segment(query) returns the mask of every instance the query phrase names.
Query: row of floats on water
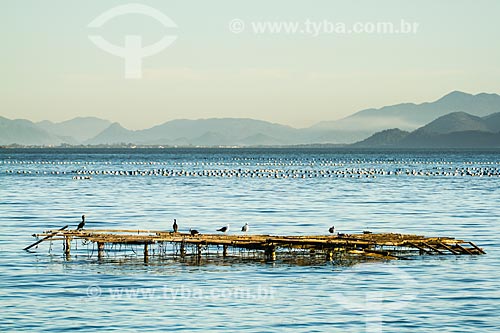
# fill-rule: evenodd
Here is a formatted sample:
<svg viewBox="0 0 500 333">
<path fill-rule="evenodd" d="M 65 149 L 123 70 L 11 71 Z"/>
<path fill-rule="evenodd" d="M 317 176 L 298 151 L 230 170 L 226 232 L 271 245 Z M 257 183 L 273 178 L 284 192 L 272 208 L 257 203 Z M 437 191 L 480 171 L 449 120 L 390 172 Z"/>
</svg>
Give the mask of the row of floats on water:
<svg viewBox="0 0 500 333">
<path fill-rule="evenodd" d="M 361 169 L 349 168 L 350 169 L 324 170 L 268 169 L 228 169 L 206 170 L 174 170 L 166 169 L 142 170 L 124 171 L 126 170 L 110 171 L 103 171 L 81 170 L 75 172 L 80 176 L 97 175 L 130 176 L 154 176 L 177 177 L 194 177 L 257 178 L 313 178 L 324 177 L 375 178 L 378 176 L 398 176 L 402 175 L 411 176 L 467 176 L 490 177 L 500 177 L 500 168 L 470 168 L 447 170 L 431 170 L 399 169 L 393 170 L 362 168 Z"/>
<path fill-rule="evenodd" d="M 500 165 L 500 161 L 466 161 L 462 162 L 442 161 L 410 160 L 343 160 L 339 161 L 325 160 L 294 160 L 268 159 L 262 160 L 257 158 L 257 162 L 246 162 L 252 159 L 244 159 L 245 162 L 237 161 L 209 161 L 203 162 L 197 161 L 193 162 L 153 161 L 123 161 L 119 162 L 101 161 L 30 161 L 8 160 L 0 161 L 0 164 L 15 165 L 80 165 L 84 166 L 89 165 L 162 165 L 185 166 L 243 166 L 247 167 L 252 165 L 259 166 L 293 166 L 316 167 L 340 167 L 348 165 L 371 164 L 404 165 L 451 165 L 455 164 L 472 165 Z"/>
<path fill-rule="evenodd" d="M 398 168 L 393 170 L 389 170 L 376 168 L 358 168 L 336 169 L 331 170 L 319 169 L 306 170 L 304 169 L 272 169 L 268 168 L 256 169 L 215 169 L 193 170 L 158 169 L 146 170 L 90 170 L 84 169 L 73 171 L 58 171 L 6 170 L 6 173 L 13 174 L 73 175 L 72 178 L 76 180 L 90 180 L 94 176 L 153 176 L 176 177 L 200 177 L 237 178 L 300 178 L 304 179 L 309 178 L 329 177 L 346 178 L 375 178 L 378 176 L 419 176 L 462 177 L 466 176 L 477 177 L 500 177 L 500 168 L 490 167 L 469 167 L 465 168 L 437 168 L 425 170 L 420 169 L 406 169 Z"/>
</svg>

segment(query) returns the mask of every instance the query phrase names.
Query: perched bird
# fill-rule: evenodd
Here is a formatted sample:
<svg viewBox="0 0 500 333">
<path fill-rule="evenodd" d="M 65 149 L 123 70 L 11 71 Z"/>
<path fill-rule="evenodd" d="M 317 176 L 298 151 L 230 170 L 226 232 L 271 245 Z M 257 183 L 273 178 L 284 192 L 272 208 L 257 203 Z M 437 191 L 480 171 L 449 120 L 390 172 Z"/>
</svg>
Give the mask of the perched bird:
<svg viewBox="0 0 500 333">
<path fill-rule="evenodd" d="M 332 225 L 329 229 L 329 233 L 333 234 L 335 231 L 335 227 L 333 226 Z"/>
<path fill-rule="evenodd" d="M 241 229 L 242 232 L 248 232 L 249 228 L 248 223 L 245 223 L 245 224 Z"/>
<path fill-rule="evenodd" d="M 177 219 L 174 219 L 173 228 L 173 232 L 176 233 L 178 232 L 178 226 L 176 220 Z"/>
<path fill-rule="evenodd" d="M 77 227 L 76 231 L 77 230 L 82 230 L 84 228 L 85 224 L 85 215 L 82 215 L 82 220 Z"/>
<path fill-rule="evenodd" d="M 190 231 L 189 229 L 191 236 L 194 236 L 200 234 L 199 231 L 190 228 Z"/>
<path fill-rule="evenodd" d="M 229 224 L 227 224 L 227 225 L 219 229 L 217 229 L 217 231 L 225 233 L 229 230 Z"/>
</svg>

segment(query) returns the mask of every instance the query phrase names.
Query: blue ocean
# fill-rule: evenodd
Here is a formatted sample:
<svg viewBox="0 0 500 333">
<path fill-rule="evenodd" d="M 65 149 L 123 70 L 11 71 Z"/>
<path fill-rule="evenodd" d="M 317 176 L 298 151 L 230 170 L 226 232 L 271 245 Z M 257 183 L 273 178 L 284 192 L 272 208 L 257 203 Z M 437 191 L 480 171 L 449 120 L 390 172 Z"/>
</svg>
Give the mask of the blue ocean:
<svg viewBox="0 0 500 333">
<path fill-rule="evenodd" d="M 52 332 L 79 331 L 154 332 L 158 331 L 219 332 L 500 332 L 500 155 L 498 151 L 355 151 L 336 149 L 180 149 L 0 149 L 0 327 L 3 332 Z M 362 262 L 352 265 L 339 265 L 327 261 L 301 265 L 284 262 L 240 261 L 229 258 L 197 264 L 175 260 L 143 262 L 140 251 L 130 248 L 126 257 L 108 257 L 98 261 L 91 244 L 74 243 L 80 250 L 68 260 L 64 257 L 61 242 L 43 242 L 31 253 L 22 249 L 35 241 L 33 234 L 66 226 L 75 229 L 84 213 L 87 218 L 86 228 L 170 230 L 174 218 L 182 232 L 194 228 L 203 233 L 215 233 L 217 228 L 230 223 L 230 233 L 238 234 L 243 224 L 250 224 L 249 234 L 300 235 L 326 234 L 333 224 L 339 232 L 358 233 L 364 230 L 450 237 L 472 241 L 488 253 L 480 256 L 423 256 L 408 260 Z"/>
</svg>

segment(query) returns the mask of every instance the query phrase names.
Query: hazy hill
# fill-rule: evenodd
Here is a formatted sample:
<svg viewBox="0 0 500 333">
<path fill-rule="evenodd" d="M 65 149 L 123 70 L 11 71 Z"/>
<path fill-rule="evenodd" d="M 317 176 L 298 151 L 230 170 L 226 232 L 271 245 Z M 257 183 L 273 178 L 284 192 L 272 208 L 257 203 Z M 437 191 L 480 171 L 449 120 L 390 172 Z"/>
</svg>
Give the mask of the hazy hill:
<svg viewBox="0 0 500 333">
<path fill-rule="evenodd" d="M 60 144 L 64 141 L 40 128 L 30 121 L 21 119 L 11 120 L 0 116 L 0 144 L 5 145 L 13 144 L 30 145 L 56 145 Z"/>
<path fill-rule="evenodd" d="M 122 127 L 119 123 L 115 122 L 94 137 L 84 142 L 86 144 L 105 144 L 128 143 L 136 143 L 135 132 Z"/>
<path fill-rule="evenodd" d="M 496 94 L 481 94 L 473 95 L 455 91 L 434 102 L 418 104 L 407 103 L 384 107 L 379 109 L 367 109 L 340 120 L 332 122 L 322 122 L 312 127 L 299 129 L 275 123 L 245 118 L 216 118 L 192 120 L 181 119 L 169 121 L 143 130 L 129 130 L 116 123 L 93 117 L 81 117 L 58 123 L 43 121 L 35 124 L 27 120 L 11 120 L 1 117 L 0 126 L 0 144 L 49 145 L 57 145 L 63 143 L 74 144 L 107 145 L 127 143 L 142 145 L 209 146 L 300 145 L 323 144 L 341 144 L 357 142 L 379 131 L 389 128 L 400 128 L 400 131 L 392 130 L 381 133 L 364 141 L 362 144 L 370 146 L 413 145 L 424 144 L 430 135 L 472 131 L 485 132 L 500 132 L 500 96 Z M 403 131 L 414 131 L 406 135 Z"/>
<path fill-rule="evenodd" d="M 246 144 L 275 144 L 276 141 L 283 142 L 297 143 L 303 140 L 308 140 L 302 135 L 300 130 L 291 127 L 258 120 L 235 118 L 214 118 L 210 119 L 190 120 L 174 120 L 148 129 L 137 131 L 131 131 L 121 127 L 118 123 L 114 123 L 95 137 L 86 142 L 90 144 L 131 142 L 138 144 L 145 144 L 176 145 L 180 144 L 210 146 Z M 255 138 L 255 142 L 252 142 L 251 138 Z"/>
<path fill-rule="evenodd" d="M 436 119 L 424 126 L 419 128 L 414 132 L 422 132 L 440 134 L 445 134 L 454 132 L 465 131 L 482 131 L 489 132 L 490 129 L 483 118 L 476 116 L 463 112 L 454 112 L 440 117 Z"/>
<path fill-rule="evenodd" d="M 183 137 L 189 140 L 197 139 L 205 135 L 214 139 L 214 135 L 218 137 L 217 141 L 224 139 L 226 144 L 230 145 L 235 144 L 242 139 L 259 134 L 267 135 L 281 138 L 286 141 L 297 141 L 298 130 L 289 126 L 258 120 L 243 118 L 209 118 L 211 119 L 187 120 L 176 120 L 167 122 L 163 124 L 144 131 L 151 140 L 166 140 L 170 141 Z"/>
<path fill-rule="evenodd" d="M 72 138 L 77 143 L 81 143 L 97 135 L 105 129 L 110 126 L 111 122 L 110 121 L 94 117 L 78 117 L 73 119 L 61 122 L 55 123 L 47 120 L 36 123 L 38 127 L 54 135 L 66 138 Z"/>
<path fill-rule="evenodd" d="M 491 131 L 495 132 L 499 132 L 500 130 L 500 112 L 499 112 L 483 117 L 483 119 L 486 125 Z"/>
<path fill-rule="evenodd" d="M 396 128 L 394 129 L 390 129 L 379 132 L 376 133 L 366 139 L 351 145 L 353 147 L 368 147 L 366 148 L 373 147 L 381 148 L 388 147 L 392 147 L 396 145 L 402 141 L 406 137 L 411 133 L 406 131 Z"/>
<path fill-rule="evenodd" d="M 313 127 L 317 129 L 327 129 L 337 131 L 351 131 L 365 133 L 374 133 L 389 128 L 399 128 L 405 130 L 413 130 L 441 116 L 454 112 L 462 111 L 476 116 L 483 117 L 496 112 L 500 112 L 500 95 L 482 93 L 475 95 L 455 91 L 448 94 L 434 102 L 417 104 L 411 103 L 406 103 L 383 107 L 375 110 L 375 108 L 363 110 L 340 120 L 320 122 Z"/>
<path fill-rule="evenodd" d="M 260 133 L 253 135 L 240 139 L 240 140 L 237 144 L 246 146 L 251 145 L 279 145 L 288 144 L 282 140 L 277 139 L 274 137 Z"/>
<path fill-rule="evenodd" d="M 356 143 L 351 146 L 356 147 L 364 147 L 381 148 L 386 147 L 405 148 L 485 148 L 500 147 L 500 137 L 498 125 L 499 123 L 500 113 L 496 113 L 482 118 L 462 112 L 454 112 L 438 118 L 410 133 L 396 129 L 381 131 L 362 141 Z"/>
</svg>

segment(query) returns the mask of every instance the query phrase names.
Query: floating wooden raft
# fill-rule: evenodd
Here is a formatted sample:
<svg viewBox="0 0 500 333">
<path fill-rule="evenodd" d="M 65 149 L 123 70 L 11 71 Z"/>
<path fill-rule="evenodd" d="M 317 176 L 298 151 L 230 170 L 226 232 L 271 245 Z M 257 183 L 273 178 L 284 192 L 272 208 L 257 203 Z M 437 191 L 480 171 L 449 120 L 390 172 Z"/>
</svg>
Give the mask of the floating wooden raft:
<svg viewBox="0 0 500 333">
<path fill-rule="evenodd" d="M 79 231 L 62 228 L 58 230 L 51 230 L 33 236 L 43 239 L 25 248 L 26 251 L 36 244 L 45 241 L 56 241 L 60 240 L 64 242 L 63 248 L 66 256 L 70 255 L 71 242 L 78 239 L 97 244 L 98 257 L 102 258 L 107 245 L 139 245 L 144 246 L 144 260 L 147 261 L 150 254 L 150 248 L 156 244 L 160 245 L 171 244 L 175 247 L 176 255 L 182 256 L 189 255 L 201 256 L 203 252 L 208 253 L 210 248 L 223 248 L 222 255 L 227 257 L 227 249 L 253 250 L 264 254 L 267 260 L 276 260 L 277 255 L 297 255 L 307 253 L 311 255 L 325 255 L 327 260 L 332 260 L 334 256 L 346 254 L 363 258 L 396 259 L 403 259 L 413 255 L 475 255 L 486 254 L 483 250 L 471 242 L 445 237 L 427 237 L 418 235 L 387 233 L 376 233 L 340 235 L 289 236 L 204 234 L 193 236 L 186 233 L 177 233 L 162 231 L 138 230 L 129 230 L 87 229 Z M 188 248 L 192 249 L 189 254 Z"/>
</svg>

